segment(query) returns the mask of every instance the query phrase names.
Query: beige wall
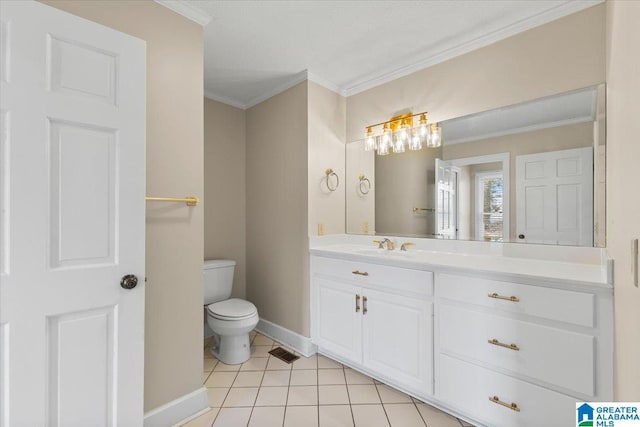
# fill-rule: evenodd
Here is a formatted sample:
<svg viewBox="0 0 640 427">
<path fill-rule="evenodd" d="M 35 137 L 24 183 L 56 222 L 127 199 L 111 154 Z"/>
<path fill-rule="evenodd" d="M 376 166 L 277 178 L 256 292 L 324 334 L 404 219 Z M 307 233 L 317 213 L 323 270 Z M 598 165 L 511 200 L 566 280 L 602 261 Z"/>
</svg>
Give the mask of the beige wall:
<svg viewBox="0 0 640 427">
<path fill-rule="evenodd" d="M 91 1 L 46 1 L 50 5 L 147 41 L 147 194 L 157 196 L 203 195 L 203 46 L 202 27 L 151 1 L 120 2 L 95 0 Z M 203 209 L 201 205 L 193 208 L 178 204 L 147 204 L 146 267 L 145 364 L 145 412 L 202 387 L 202 293 Z"/>
<path fill-rule="evenodd" d="M 247 147 L 246 181 L 247 219 L 246 239 L 247 255 L 247 298 L 257 306 L 261 318 L 303 335 L 309 336 L 308 242 L 308 84 L 306 81 L 251 108 L 246 111 Z"/>
<path fill-rule="evenodd" d="M 502 136 L 464 143 L 448 145 L 444 143 L 442 154 L 444 160 L 451 160 L 506 152 L 510 154 L 510 193 L 509 197 L 510 213 L 509 224 L 511 241 L 517 241 L 516 234 L 516 157 L 523 155 L 593 146 L 593 122 L 586 122 L 510 135 Z"/>
<path fill-rule="evenodd" d="M 377 234 L 406 235 L 417 235 L 421 236 L 430 235 L 435 232 L 435 220 L 433 212 L 424 211 L 413 213 L 413 208 L 434 208 L 435 200 L 435 157 L 441 157 L 441 149 L 426 149 L 382 156 L 376 155 L 375 162 L 375 229 Z"/>
<path fill-rule="evenodd" d="M 354 234 L 375 234 L 375 208 L 376 192 L 375 159 L 376 155 L 374 151 L 364 151 L 364 141 L 363 139 L 346 144 L 346 173 L 345 182 L 346 204 L 346 232 Z M 369 184 L 364 183 L 363 188 L 365 192 L 368 184 L 369 191 L 367 194 L 363 194 L 360 189 L 360 173 L 369 180 Z"/>
<path fill-rule="evenodd" d="M 640 2 L 622 1 L 607 1 L 607 8 L 607 210 L 607 244 L 609 255 L 614 259 L 615 297 L 615 347 L 614 398 L 620 401 L 640 401 L 640 289 L 633 285 L 631 277 L 631 256 L 630 245 L 631 239 L 640 238 L 640 193 L 637 188 L 640 177 L 638 162 L 640 158 L 640 105 L 638 98 L 640 91 L 640 57 L 638 53 L 640 38 Z"/>
<path fill-rule="evenodd" d="M 314 236 L 319 234 L 318 225 L 323 224 L 324 234 L 341 234 L 345 232 L 345 154 L 346 98 L 313 82 L 308 82 L 308 235 Z M 339 178 L 339 185 L 335 191 L 330 191 L 327 187 L 325 170 L 331 167 Z M 330 185 L 335 183 L 332 179 Z"/>
<path fill-rule="evenodd" d="M 605 5 L 598 5 L 495 43 L 347 98 L 347 142 L 363 138 L 366 125 L 387 120 L 397 112 L 409 109 L 414 112 L 429 111 L 430 120 L 440 121 L 559 93 L 602 83 L 605 79 Z"/>
<path fill-rule="evenodd" d="M 204 103 L 204 193 L 205 197 L 204 212 L 204 259 L 231 259 L 237 262 L 235 270 L 232 297 L 246 298 L 246 157 L 246 128 L 245 111 L 216 101 L 205 98 Z"/>
</svg>

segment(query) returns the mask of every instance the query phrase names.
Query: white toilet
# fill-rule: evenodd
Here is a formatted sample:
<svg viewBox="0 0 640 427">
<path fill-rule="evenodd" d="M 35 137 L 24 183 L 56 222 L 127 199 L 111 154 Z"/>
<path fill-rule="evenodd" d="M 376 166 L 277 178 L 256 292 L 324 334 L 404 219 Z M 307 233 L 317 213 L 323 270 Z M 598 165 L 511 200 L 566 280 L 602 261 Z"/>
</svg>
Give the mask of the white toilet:
<svg viewBox="0 0 640 427">
<path fill-rule="evenodd" d="M 259 320 L 257 309 L 251 302 L 236 298 L 228 299 L 231 295 L 234 271 L 236 262 L 232 260 L 205 260 L 203 268 L 204 278 L 204 303 L 206 310 L 207 323 L 213 332 L 215 340 L 211 352 L 217 359 L 227 364 L 239 364 L 248 360 L 250 356 L 250 347 L 249 332 L 254 329 Z"/>
</svg>

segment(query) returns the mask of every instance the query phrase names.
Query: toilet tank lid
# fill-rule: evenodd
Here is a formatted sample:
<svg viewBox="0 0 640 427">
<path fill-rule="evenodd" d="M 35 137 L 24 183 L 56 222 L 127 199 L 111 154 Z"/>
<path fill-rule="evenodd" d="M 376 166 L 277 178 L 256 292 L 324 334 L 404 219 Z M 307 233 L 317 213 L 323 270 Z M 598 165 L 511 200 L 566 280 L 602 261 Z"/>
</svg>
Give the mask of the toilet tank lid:
<svg viewBox="0 0 640 427">
<path fill-rule="evenodd" d="M 236 261 L 232 260 L 214 259 L 216 260 L 205 260 L 204 263 L 203 267 L 205 270 L 218 268 L 233 267 L 236 265 Z"/>
</svg>

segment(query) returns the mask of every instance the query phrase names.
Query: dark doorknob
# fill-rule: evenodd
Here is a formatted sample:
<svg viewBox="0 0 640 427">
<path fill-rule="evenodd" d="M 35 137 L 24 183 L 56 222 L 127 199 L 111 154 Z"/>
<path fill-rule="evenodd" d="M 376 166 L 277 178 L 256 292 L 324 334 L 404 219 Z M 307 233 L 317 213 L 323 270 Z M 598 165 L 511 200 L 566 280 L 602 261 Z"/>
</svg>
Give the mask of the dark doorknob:
<svg viewBox="0 0 640 427">
<path fill-rule="evenodd" d="M 121 287 L 125 289 L 132 289 L 136 287 L 138 283 L 138 279 L 135 275 L 131 274 L 130 274 L 123 276 L 120 283 Z"/>
<path fill-rule="evenodd" d="M 525 235 L 523 234 L 519 234 L 518 237 L 520 239 L 524 239 L 525 237 Z"/>
</svg>

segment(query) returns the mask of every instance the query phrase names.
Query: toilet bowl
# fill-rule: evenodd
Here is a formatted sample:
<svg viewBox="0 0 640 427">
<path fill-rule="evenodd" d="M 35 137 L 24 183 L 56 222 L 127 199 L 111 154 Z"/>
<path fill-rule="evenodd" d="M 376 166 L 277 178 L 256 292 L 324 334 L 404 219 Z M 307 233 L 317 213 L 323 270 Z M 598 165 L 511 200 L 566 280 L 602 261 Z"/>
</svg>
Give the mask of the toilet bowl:
<svg viewBox="0 0 640 427">
<path fill-rule="evenodd" d="M 243 363 L 249 359 L 250 355 L 250 345 L 249 334 L 255 327 L 259 320 L 257 309 L 253 304 L 247 301 L 239 299 L 231 299 L 211 304 L 206 307 L 207 313 L 207 323 L 213 332 L 215 338 L 211 351 L 214 356 L 225 364 L 238 364 Z"/>
<path fill-rule="evenodd" d="M 204 280 L 204 304 L 206 311 L 206 322 L 214 336 L 211 352 L 219 360 L 226 364 L 240 364 L 248 360 L 250 356 L 250 347 L 249 332 L 254 329 L 259 320 L 257 309 L 251 302 L 236 298 L 229 299 L 231 295 L 235 262 L 231 260 L 205 260 L 203 268 Z"/>
</svg>

